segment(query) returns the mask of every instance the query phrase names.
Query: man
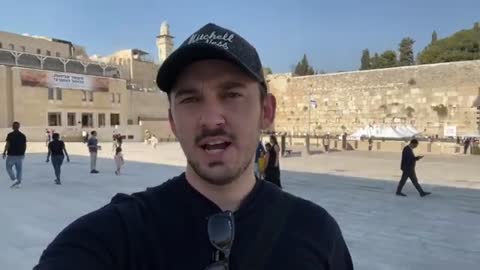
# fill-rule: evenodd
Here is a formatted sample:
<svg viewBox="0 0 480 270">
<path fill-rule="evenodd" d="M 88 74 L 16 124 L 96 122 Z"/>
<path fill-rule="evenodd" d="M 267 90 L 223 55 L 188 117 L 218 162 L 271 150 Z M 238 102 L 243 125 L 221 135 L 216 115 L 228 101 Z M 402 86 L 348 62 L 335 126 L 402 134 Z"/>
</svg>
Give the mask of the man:
<svg viewBox="0 0 480 270">
<path fill-rule="evenodd" d="M 323 141 L 324 148 L 326 153 L 329 153 L 330 139 L 329 134 L 328 134 L 324 136 Z"/>
<path fill-rule="evenodd" d="M 406 197 L 406 195 L 401 192 L 408 178 L 410 179 L 417 190 L 420 194 L 421 198 L 431 194 L 430 192 L 425 192 L 420 185 L 416 176 L 415 167 L 417 161 L 423 158 L 423 156 L 414 156 L 413 149 L 417 148 L 419 143 L 417 139 L 412 139 L 409 145 L 405 146 L 402 153 L 401 167 L 402 173 L 401 179 L 399 183 L 397 188 L 396 195 Z"/>
<path fill-rule="evenodd" d="M 6 169 L 8 173 L 11 180 L 14 181 L 10 188 L 20 188 L 21 186 L 22 179 L 23 161 L 25 156 L 26 148 L 26 137 L 23 133 L 19 131 L 20 127 L 20 123 L 15 121 L 12 125 L 13 131 L 7 135 L 5 147 L 3 153 L 3 159 L 7 158 L 6 159 Z M 14 165 L 15 166 L 16 174 L 13 170 Z"/>
<path fill-rule="evenodd" d="M 100 147 L 98 145 L 97 135 L 96 131 L 92 131 L 91 133 L 91 137 L 88 140 L 87 145 L 89 150 L 90 158 L 90 167 L 91 169 L 90 173 L 92 174 L 96 174 L 100 172 L 96 170 L 97 154 Z"/>
<path fill-rule="evenodd" d="M 351 258 L 337 223 L 325 210 L 315 204 L 286 193 L 267 182 L 255 179 L 253 172 L 253 159 L 261 129 L 267 129 L 275 118 L 275 98 L 267 92 L 261 63 L 254 47 L 236 33 L 213 24 L 207 24 L 191 36 L 165 60 L 160 69 L 156 80 L 159 87 L 169 95 L 169 122 L 187 158 L 186 172 L 161 185 L 133 195 L 116 195 L 110 204 L 77 220 L 63 231 L 43 253 L 35 270 L 80 269 L 156 269 L 160 270 L 267 269 L 353 269 Z"/>
<path fill-rule="evenodd" d="M 82 130 L 82 134 L 83 142 L 86 143 L 88 142 L 88 132 L 86 130 Z"/>
<path fill-rule="evenodd" d="M 464 155 L 466 155 L 469 147 L 470 147 L 471 142 L 471 138 L 466 138 L 464 142 Z"/>
<path fill-rule="evenodd" d="M 48 150 L 46 162 L 48 163 L 51 156 L 52 163 L 54 170 L 55 175 L 56 177 L 54 181 L 56 185 L 61 185 L 61 168 L 65 157 L 66 155 L 67 161 L 68 162 L 70 162 L 70 159 L 68 153 L 66 149 L 65 144 L 61 139 L 60 141 L 60 135 L 57 133 L 53 133 L 52 136 L 52 140 L 49 144 L 48 146 Z"/>
<path fill-rule="evenodd" d="M 265 153 L 265 149 L 263 145 L 261 140 L 259 141 L 258 142 L 257 147 L 255 152 L 254 163 L 254 173 L 257 178 L 260 179 L 262 178 L 261 171 L 259 165 L 259 160 Z"/>
</svg>

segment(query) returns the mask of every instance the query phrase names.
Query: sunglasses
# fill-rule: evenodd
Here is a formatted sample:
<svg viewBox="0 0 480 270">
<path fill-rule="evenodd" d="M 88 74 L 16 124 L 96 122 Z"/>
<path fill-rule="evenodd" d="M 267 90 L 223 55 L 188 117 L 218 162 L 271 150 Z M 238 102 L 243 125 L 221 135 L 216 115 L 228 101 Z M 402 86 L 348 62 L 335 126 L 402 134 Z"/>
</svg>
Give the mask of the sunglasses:
<svg viewBox="0 0 480 270">
<path fill-rule="evenodd" d="M 231 211 L 224 212 L 213 215 L 208 218 L 208 235 L 210 243 L 217 249 L 217 252 L 222 252 L 224 256 L 223 260 L 218 261 L 218 256 L 217 256 L 217 261 L 210 265 L 205 268 L 205 270 L 229 270 L 229 260 L 230 254 L 234 239 L 235 232 L 234 223 L 234 217 Z"/>
</svg>

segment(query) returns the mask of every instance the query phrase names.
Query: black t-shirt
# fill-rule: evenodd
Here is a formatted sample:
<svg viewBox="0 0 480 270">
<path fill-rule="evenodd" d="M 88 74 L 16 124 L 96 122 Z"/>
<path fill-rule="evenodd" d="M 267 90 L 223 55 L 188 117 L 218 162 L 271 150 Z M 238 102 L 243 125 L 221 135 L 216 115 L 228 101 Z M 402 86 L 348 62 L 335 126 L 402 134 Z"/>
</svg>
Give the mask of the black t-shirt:
<svg viewBox="0 0 480 270">
<path fill-rule="evenodd" d="M 27 140 L 25 135 L 19 131 L 13 131 L 8 134 L 6 140 L 9 144 L 9 147 L 7 151 L 7 155 L 12 156 L 21 156 L 25 155 L 26 149 L 26 144 Z"/>
<path fill-rule="evenodd" d="M 55 140 L 51 142 L 50 142 L 48 146 L 49 150 L 51 151 L 51 155 L 64 155 L 63 150 L 65 146 L 64 142 L 59 140 Z"/>
<path fill-rule="evenodd" d="M 187 183 L 184 173 L 157 187 L 131 195 L 117 194 L 108 205 L 75 221 L 59 234 L 43 253 L 38 264 L 33 270 L 74 270 L 97 269 L 140 270 L 202 270 L 212 262 L 212 255 L 216 249 L 208 241 L 207 224 L 207 217 L 221 211 L 219 207 L 202 195 Z M 267 211 L 271 211 L 271 199 L 284 194 L 284 199 L 291 200 L 291 209 L 263 269 L 281 270 L 286 269 L 318 270 L 323 269 L 348 270 L 353 269 L 351 258 L 339 227 L 334 219 L 322 208 L 313 203 L 283 192 L 272 184 L 259 180 L 238 211 L 234 212 L 235 222 L 235 237 L 230 259 L 231 270 L 248 270 L 241 266 L 249 259 L 244 256 L 258 245 L 256 235 L 260 226 L 259 222 Z"/>
</svg>

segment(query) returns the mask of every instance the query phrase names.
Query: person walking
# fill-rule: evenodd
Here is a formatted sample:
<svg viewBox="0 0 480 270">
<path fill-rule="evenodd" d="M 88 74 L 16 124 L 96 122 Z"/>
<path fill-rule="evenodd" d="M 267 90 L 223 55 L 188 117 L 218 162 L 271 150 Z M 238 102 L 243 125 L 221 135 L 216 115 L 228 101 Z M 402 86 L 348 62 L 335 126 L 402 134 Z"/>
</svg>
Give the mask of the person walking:
<svg viewBox="0 0 480 270">
<path fill-rule="evenodd" d="M 53 133 L 52 137 L 53 141 L 49 143 L 48 148 L 48 152 L 46 162 L 48 163 L 50 160 L 50 156 L 51 158 L 52 163 L 54 170 L 54 171 L 56 178 L 54 181 L 56 185 L 61 185 L 61 168 L 65 157 L 66 155 L 67 161 L 68 162 L 70 162 L 70 159 L 64 143 L 60 138 L 59 134 L 57 133 Z"/>
<path fill-rule="evenodd" d="M 409 145 L 405 146 L 402 153 L 401 165 L 402 175 L 396 191 L 396 195 L 406 197 L 402 190 L 408 178 L 410 179 L 417 190 L 420 194 L 421 197 L 423 197 L 431 194 L 431 192 L 425 192 L 420 185 L 417 178 L 415 170 L 416 162 L 424 157 L 422 156 L 415 156 L 413 150 L 413 149 L 417 148 L 419 143 L 417 139 L 412 139 Z"/>
<path fill-rule="evenodd" d="M 98 150 L 100 150 L 100 146 L 98 144 L 97 134 L 96 130 L 91 132 L 91 136 L 88 140 L 87 145 L 89 150 L 90 158 L 90 169 L 91 169 L 90 173 L 95 174 L 100 173 L 96 169 L 97 158 Z"/>
<path fill-rule="evenodd" d="M 319 205 L 286 192 L 265 181 L 256 180 L 253 171 L 254 156 L 261 130 L 269 128 L 275 120 L 276 98 L 268 92 L 260 59 L 254 47 L 238 34 L 228 29 L 209 23 L 191 35 L 162 63 L 156 79 L 157 85 L 169 100 L 169 124 L 179 143 L 186 159 L 185 171 L 167 181 L 158 178 L 160 185 L 130 195 L 118 194 L 105 206 L 78 219 L 68 226 L 47 246 L 34 270 L 50 270 L 54 269 L 83 270 L 87 269 L 158 270 L 255 270 L 320 269 L 353 270 L 353 262 L 339 226 L 331 215 Z"/>
<path fill-rule="evenodd" d="M 267 158 L 266 156 L 267 161 L 267 165 L 265 171 L 265 180 L 272 183 L 276 185 L 280 188 L 282 188 L 280 178 L 280 171 L 279 158 L 280 148 L 278 144 L 276 136 L 272 135 L 270 137 L 270 145 L 272 146 L 267 149 Z"/>
<path fill-rule="evenodd" d="M 325 153 L 329 153 L 330 139 L 330 135 L 328 134 L 323 137 L 323 141 L 322 142 L 324 147 Z"/>
<path fill-rule="evenodd" d="M 13 131 L 8 134 L 5 141 L 6 141 L 5 147 L 3 153 L 3 159 L 6 159 L 6 169 L 9 176 L 12 181 L 14 181 L 10 188 L 20 188 L 21 186 L 23 170 L 23 163 L 25 155 L 27 145 L 27 141 L 26 137 L 20 130 L 20 123 L 16 121 L 12 124 Z M 16 173 L 12 170 L 14 166 Z"/>
<path fill-rule="evenodd" d="M 88 141 L 88 132 L 86 130 L 82 130 L 82 136 L 83 142 L 85 145 Z"/>
<path fill-rule="evenodd" d="M 122 152 L 122 148 L 121 147 L 117 147 L 116 152 L 114 158 L 114 160 L 116 165 L 116 169 L 115 173 L 116 175 L 120 175 L 122 166 L 124 165 L 124 160 Z"/>
<path fill-rule="evenodd" d="M 262 179 L 262 175 L 260 165 L 259 167 L 259 162 L 261 158 L 265 155 L 265 148 L 264 148 L 262 143 L 260 139 L 259 142 L 258 142 L 255 154 L 254 163 L 254 173 L 257 179 Z"/>
<path fill-rule="evenodd" d="M 45 140 L 47 148 L 48 146 L 48 145 L 51 141 L 52 138 L 51 137 L 52 135 L 48 129 L 46 129 L 45 132 Z"/>
<path fill-rule="evenodd" d="M 467 137 L 466 139 L 465 137 L 464 144 L 464 155 L 466 155 L 471 144 L 472 140 L 472 138 Z"/>
</svg>

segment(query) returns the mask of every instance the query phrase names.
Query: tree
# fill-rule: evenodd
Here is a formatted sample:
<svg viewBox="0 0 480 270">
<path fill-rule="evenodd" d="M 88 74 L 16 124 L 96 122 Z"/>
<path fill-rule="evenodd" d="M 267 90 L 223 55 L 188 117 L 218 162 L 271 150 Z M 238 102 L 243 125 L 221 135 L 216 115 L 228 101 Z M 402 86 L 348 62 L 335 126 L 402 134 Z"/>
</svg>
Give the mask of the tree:
<svg viewBox="0 0 480 270">
<path fill-rule="evenodd" d="M 298 62 L 293 73 L 295 74 L 293 75 L 299 76 L 314 75 L 315 73 L 314 69 L 313 67 L 309 65 L 308 60 L 306 55 L 305 53 L 301 61 Z"/>
<path fill-rule="evenodd" d="M 370 54 L 368 49 L 364 49 L 362 53 L 361 61 L 361 65 L 360 70 L 367 70 L 371 68 L 371 65 L 370 60 L 371 62 Z"/>
<path fill-rule="evenodd" d="M 263 72 L 265 76 L 268 75 L 272 74 L 272 71 L 270 67 L 263 67 Z"/>
<path fill-rule="evenodd" d="M 378 68 L 388 68 L 397 66 L 398 64 L 396 52 L 392 50 L 388 50 L 384 52 L 379 58 Z"/>
<path fill-rule="evenodd" d="M 371 69 L 375 69 L 380 68 L 380 58 L 378 54 L 379 53 L 375 53 L 373 58 L 371 59 L 371 63 L 370 67 Z"/>
<path fill-rule="evenodd" d="M 399 45 L 399 50 L 400 54 L 399 59 L 399 65 L 402 66 L 407 66 L 415 64 L 414 60 L 413 45 L 415 41 L 412 39 L 408 37 L 402 39 L 401 43 Z"/>
<path fill-rule="evenodd" d="M 433 31 L 431 41 L 430 45 L 431 44 L 435 43 L 438 39 L 436 31 Z"/>
<path fill-rule="evenodd" d="M 446 62 L 476 60 L 480 59 L 480 30 L 471 29 L 467 30 L 462 30 L 449 37 L 438 40 L 435 43 L 431 44 L 422 50 L 417 60 L 421 64 L 426 64 Z"/>
</svg>

